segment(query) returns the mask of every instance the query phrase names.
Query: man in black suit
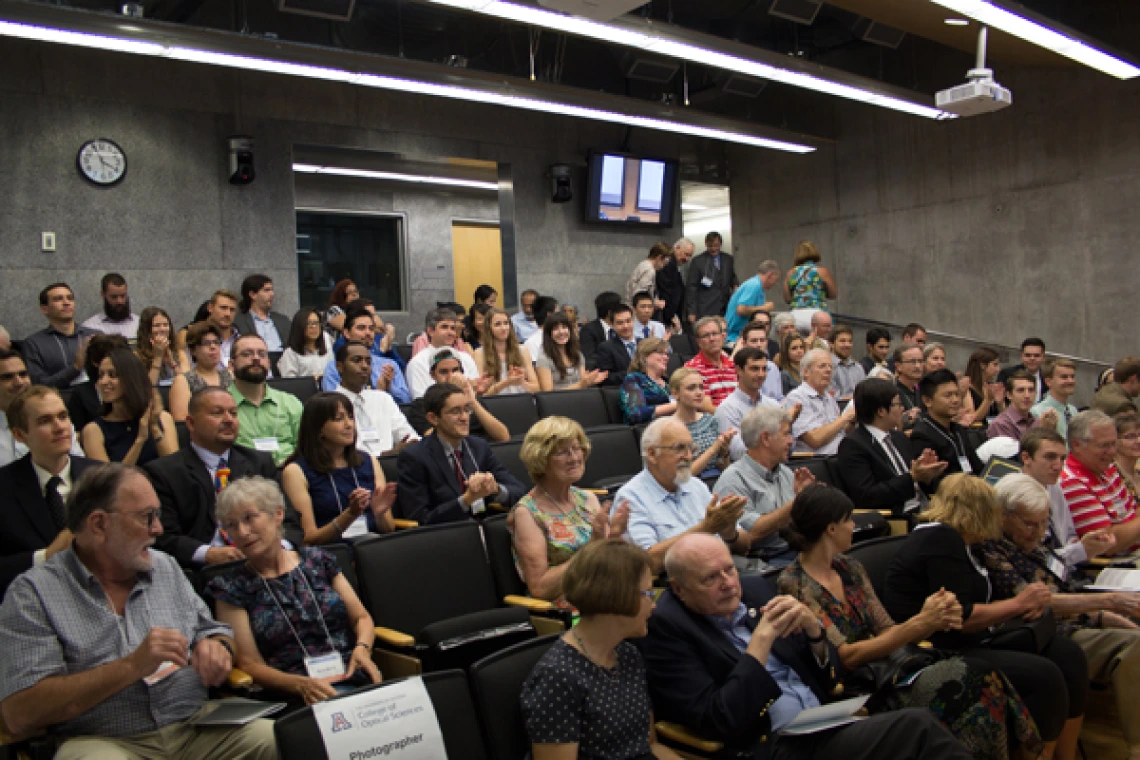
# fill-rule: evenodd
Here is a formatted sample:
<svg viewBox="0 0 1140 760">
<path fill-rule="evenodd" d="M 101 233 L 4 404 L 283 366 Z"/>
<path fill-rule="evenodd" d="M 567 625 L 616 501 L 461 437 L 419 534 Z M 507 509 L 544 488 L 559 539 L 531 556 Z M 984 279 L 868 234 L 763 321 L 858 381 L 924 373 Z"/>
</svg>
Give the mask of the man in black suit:
<svg viewBox="0 0 1140 760">
<path fill-rule="evenodd" d="M 72 535 L 64 526 L 64 502 L 80 475 L 98 462 L 69 454 L 73 444 L 73 431 L 68 413 L 58 391 L 46 386 L 31 386 L 10 403 L 7 413 L 12 437 L 28 449 L 28 453 L 0 469 L 0 492 L 5 500 L 0 515 L 0 597 L 18 575 L 70 546 Z"/>
<path fill-rule="evenodd" d="M 911 432 L 912 446 L 917 449 L 931 449 L 947 467 L 931 480 L 928 487 L 930 492 L 934 493 L 945 475 L 963 472 L 977 476 L 982 476 L 983 465 L 976 455 L 976 448 L 965 428 L 953 420 L 961 412 L 962 400 L 961 391 L 956 375 L 949 370 L 941 369 L 924 375 L 919 385 L 919 391 L 925 410 Z"/>
<path fill-rule="evenodd" d="M 1035 396 L 1033 403 L 1035 404 L 1043 399 L 1048 390 L 1041 368 L 1045 358 L 1045 345 L 1042 339 L 1034 337 L 1024 339 L 1021 345 L 1021 363 L 1001 370 L 997 379 L 1004 384 L 1008 377 L 1018 370 L 1024 370 L 1035 380 Z"/>
<path fill-rule="evenodd" d="M 687 265 L 694 255 L 695 247 L 688 238 L 682 237 L 674 244 L 671 257 L 656 275 L 657 296 L 666 303 L 655 317 L 666 326 L 672 325 L 674 318 L 683 319 L 684 313 L 685 284 L 679 267 Z"/>
<path fill-rule="evenodd" d="M 634 334 L 634 320 L 632 310 L 627 304 L 620 304 L 611 311 L 611 322 L 615 336 L 598 346 L 596 357 L 596 369 L 609 372 L 602 385 L 620 386 L 625 378 L 631 360 L 636 349 L 637 340 Z"/>
<path fill-rule="evenodd" d="M 582 327 L 579 334 L 580 350 L 585 360 L 587 369 L 592 370 L 596 369 L 596 354 L 598 346 L 610 338 L 612 334 L 612 328 L 610 322 L 612 310 L 621 304 L 621 297 L 618 293 L 611 291 L 606 291 L 599 294 L 595 299 L 597 318 L 589 322 Z"/>
<path fill-rule="evenodd" d="M 718 232 L 709 232 L 705 239 L 706 251 L 694 258 L 689 266 L 684 305 L 688 323 L 693 323 L 705 316 L 724 317 L 731 295 L 739 283 L 734 268 L 733 256 L 721 251 L 722 239 Z"/>
<path fill-rule="evenodd" d="M 804 710 L 820 706 L 836 692 L 843 673 L 837 648 L 825 635 L 821 623 L 804 604 L 789 596 L 776 596 L 770 583 L 761 576 L 739 578 L 726 544 L 716 536 L 693 534 L 680 538 L 664 559 L 671 586 L 658 601 L 642 645 L 656 718 L 679 723 L 705 737 L 722 742 L 739 757 L 787 760 L 818 758 L 917 760 L 964 760 L 971 755 L 926 709 L 908 709 L 888 712 L 836 728 L 798 737 L 777 733 Z"/>
<path fill-rule="evenodd" d="M 920 486 L 929 483 L 945 469 L 947 463 L 939 461 L 933 449 L 925 449 L 918 458 L 913 457 L 911 440 L 899 430 L 904 409 L 895 384 L 885 379 L 873 378 L 860 382 L 855 389 L 852 402 L 855 406 L 858 424 L 840 443 L 838 454 L 839 472 L 846 491 L 859 509 L 889 509 L 898 517 L 920 510 L 927 500 Z"/>
<path fill-rule="evenodd" d="M 291 320 L 285 315 L 271 310 L 275 299 L 275 293 L 272 279 L 263 274 L 254 274 L 245 278 L 242 284 L 240 310 L 233 320 L 233 325 L 241 335 L 257 334 L 263 337 L 271 353 L 281 352 L 287 347 L 291 329 Z"/>
<path fill-rule="evenodd" d="M 485 511 L 485 499 L 509 508 L 528 491 L 494 456 L 488 444 L 469 434 L 470 411 L 468 395 L 456 385 L 444 382 L 430 386 L 423 398 L 425 415 L 434 430 L 420 441 L 403 449 L 398 456 L 397 465 L 398 474 L 397 505 L 400 517 L 424 524 L 443 523 L 469 519 Z"/>
<path fill-rule="evenodd" d="M 216 494 L 230 481 L 254 475 L 276 480 L 276 467 L 270 454 L 234 444 L 239 431 L 236 402 L 227 390 L 217 387 L 209 387 L 195 393 L 190 399 L 186 423 L 192 444 L 173 454 L 152 461 L 144 466 L 161 503 L 163 532 L 156 540 L 157 548 L 173 556 L 183 567 L 191 569 L 244 558 L 242 552 L 235 547 L 218 525 L 215 515 Z M 303 534 L 295 511 L 287 502 L 282 530 L 285 540 L 295 546 L 302 544 Z"/>
</svg>

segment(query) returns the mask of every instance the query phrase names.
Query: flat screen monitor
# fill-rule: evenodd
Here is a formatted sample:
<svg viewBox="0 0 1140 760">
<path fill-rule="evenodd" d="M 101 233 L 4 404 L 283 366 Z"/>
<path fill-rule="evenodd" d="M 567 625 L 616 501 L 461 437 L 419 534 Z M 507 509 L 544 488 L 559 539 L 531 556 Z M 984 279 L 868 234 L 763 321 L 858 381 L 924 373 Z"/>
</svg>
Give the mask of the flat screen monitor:
<svg viewBox="0 0 1140 760">
<path fill-rule="evenodd" d="M 585 216 L 587 221 L 611 224 L 643 225 L 672 227 L 677 186 L 677 164 L 673 161 L 624 154 L 595 152 L 589 155 Z"/>
</svg>

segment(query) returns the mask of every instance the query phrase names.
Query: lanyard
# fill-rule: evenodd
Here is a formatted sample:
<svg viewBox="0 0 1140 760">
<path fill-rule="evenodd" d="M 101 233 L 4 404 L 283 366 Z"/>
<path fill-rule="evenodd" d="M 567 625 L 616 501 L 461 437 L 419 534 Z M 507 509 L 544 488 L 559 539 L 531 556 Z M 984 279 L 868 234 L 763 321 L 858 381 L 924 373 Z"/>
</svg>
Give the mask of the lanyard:
<svg viewBox="0 0 1140 760">
<path fill-rule="evenodd" d="M 343 513 L 343 509 L 336 484 L 334 479 L 332 473 L 329 473 L 330 485 L 331 485 L 338 508 L 338 513 Z M 361 488 L 354 468 L 351 468 L 351 470 L 356 488 Z"/>
<path fill-rule="evenodd" d="M 330 647 L 330 651 L 336 651 L 335 644 L 328 629 L 318 602 L 301 565 L 299 563 L 297 567 L 302 581 L 307 589 L 317 612 L 317 617 L 320 621 Z M 282 606 L 265 577 L 259 575 L 262 582 L 301 648 L 305 656 L 308 657 L 308 651 L 296 630 L 286 614 Z"/>
<path fill-rule="evenodd" d="M 966 459 L 965 446 L 961 441 L 959 435 L 956 430 L 953 439 L 937 425 L 926 418 L 922 419 L 929 427 L 937 432 L 952 445 L 957 456 L 962 459 Z"/>
</svg>

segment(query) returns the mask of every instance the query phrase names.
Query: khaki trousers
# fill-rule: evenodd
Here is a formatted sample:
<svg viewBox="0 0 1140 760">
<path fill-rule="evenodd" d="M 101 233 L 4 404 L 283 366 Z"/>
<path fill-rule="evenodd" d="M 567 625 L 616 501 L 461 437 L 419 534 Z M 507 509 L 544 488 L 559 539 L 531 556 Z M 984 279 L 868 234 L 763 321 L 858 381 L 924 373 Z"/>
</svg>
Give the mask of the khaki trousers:
<svg viewBox="0 0 1140 760">
<path fill-rule="evenodd" d="M 1072 638 L 1085 652 L 1089 668 L 1090 678 L 1093 682 L 1111 684 L 1115 694 L 1125 740 L 1130 746 L 1140 746 L 1140 631 L 1108 628 L 1104 629 L 1081 629 L 1072 634 Z"/>
<path fill-rule="evenodd" d="M 65 741 L 55 755 L 55 760 L 174 760 L 276 760 L 278 756 L 272 720 L 259 719 L 237 728 L 210 727 L 206 728 L 192 727 L 185 722 L 173 724 L 156 731 L 129 737 L 78 737 Z"/>
</svg>

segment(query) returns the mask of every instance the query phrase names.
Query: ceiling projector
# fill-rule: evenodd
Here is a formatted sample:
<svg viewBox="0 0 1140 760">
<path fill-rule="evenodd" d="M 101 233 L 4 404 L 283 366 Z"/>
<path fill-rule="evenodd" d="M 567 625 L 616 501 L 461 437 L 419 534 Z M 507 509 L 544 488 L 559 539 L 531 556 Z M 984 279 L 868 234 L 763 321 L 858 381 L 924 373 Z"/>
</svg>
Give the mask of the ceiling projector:
<svg viewBox="0 0 1140 760">
<path fill-rule="evenodd" d="M 985 66 L 988 30 L 983 24 L 979 30 L 978 36 L 975 67 L 967 72 L 968 82 L 936 93 L 936 106 L 942 110 L 960 117 L 968 117 L 1001 110 L 1012 104 L 1012 94 L 1010 90 L 1001 86 L 993 78 L 993 71 Z"/>
</svg>

